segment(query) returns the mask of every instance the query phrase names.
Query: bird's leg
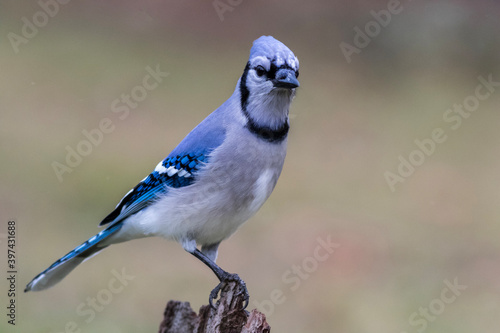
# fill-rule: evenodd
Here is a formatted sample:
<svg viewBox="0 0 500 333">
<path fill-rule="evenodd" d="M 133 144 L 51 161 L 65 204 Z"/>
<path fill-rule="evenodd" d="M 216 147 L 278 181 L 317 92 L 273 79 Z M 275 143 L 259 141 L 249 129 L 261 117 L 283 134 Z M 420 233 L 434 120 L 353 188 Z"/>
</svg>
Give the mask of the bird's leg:
<svg viewBox="0 0 500 333">
<path fill-rule="evenodd" d="M 232 274 L 227 272 L 220 268 L 217 264 L 201 251 L 196 248 L 192 251 L 188 251 L 210 268 L 218 278 L 220 282 L 211 292 L 209 298 L 209 302 L 212 308 L 216 308 L 214 307 L 213 302 L 218 296 L 219 291 L 220 291 L 225 283 L 234 281 L 238 283 L 242 287 L 244 294 L 244 301 L 245 301 L 243 309 L 244 309 L 248 306 L 249 298 L 249 294 L 245 282 L 236 274 Z"/>
</svg>

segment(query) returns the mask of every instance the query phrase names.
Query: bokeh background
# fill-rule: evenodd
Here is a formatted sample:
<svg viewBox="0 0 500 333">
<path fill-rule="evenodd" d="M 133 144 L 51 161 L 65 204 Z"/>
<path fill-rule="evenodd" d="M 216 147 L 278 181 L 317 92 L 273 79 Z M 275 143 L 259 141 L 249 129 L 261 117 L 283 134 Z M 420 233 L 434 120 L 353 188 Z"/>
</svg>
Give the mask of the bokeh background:
<svg viewBox="0 0 500 333">
<path fill-rule="evenodd" d="M 0 3 L 0 146 L 0 203 L 2 276 L 0 332 L 156 332 L 167 300 L 189 301 L 195 309 L 204 304 L 217 281 L 211 272 L 177 244 L 159 239 L 144 239 L 114 246 L 79 267 L 57 286 L 45 292 L 22 294 L 25 284 L 59 257 L 99 231 L 96 224 L 109 213 L 124 194 L 154 168 L 194 126 L 229 97 L 245 65 L 252 41 L 262 35 L 273 35 L 292 49 L 301 61 L 300 89 L 292 106 L 288 154 L 282 176 L 272 196 L 258 214 L 220 247 L 218 264 L 244 278 L 251 294 L 251 306 L 266 312 L 273 332 L 409 332 L 498 332 L 500 325 L 500 175 L 499 86 L 455 129 L 442 117 L 454 105 L 472 101 L 480 77 L 500 81 L 499 52 L 500 6 L 497 1 L 218 1 L 229 8 L 219 16 L 212 1 L 72 1 L 52 8 L 53 18 L 43 14 L 40 3 L 5 0 Z M 103 118 L 110 118 L 115 128 L 59 182 L 51 164 L 65 161 L 67 145 L 74 149 L 84 138 L 82 131 L 96 129 Z M 17 221 L 17 326 L 7 325 L 6 223 L 10 219 Z M 113 101 L 142 83 L 148 65 L 170 74 L 122 120 L 111 108 Z M 391 191 L 384 175 L 398 172 L 400 158 L 418 157 L 416 141 L 427 139 L 440 127 L 447 138 Z M 340 47 L 342 42 L 354 45 L 355 27 L 364 30 L 377 13 L 390 7 L 398 10 L 370 41 L 347 59 Z M 119 292 L 106 299 L 114 269 L 135 277 Z M 33 23 L 34 15 L 40 27 L 15 48 L 9 39 L 13 33 L 21 37 L 26 20 Z M 314 255 L 321 239 L 339 245 L 321 262 Z M 93 316 L 76 312 L 92 309 L 86 302 L 99 296 L 105 302 Z M 445 281 L 463 286 L 453 295 Z M 268 301 L 282 292 L 273 308 Z"/>
</svg>

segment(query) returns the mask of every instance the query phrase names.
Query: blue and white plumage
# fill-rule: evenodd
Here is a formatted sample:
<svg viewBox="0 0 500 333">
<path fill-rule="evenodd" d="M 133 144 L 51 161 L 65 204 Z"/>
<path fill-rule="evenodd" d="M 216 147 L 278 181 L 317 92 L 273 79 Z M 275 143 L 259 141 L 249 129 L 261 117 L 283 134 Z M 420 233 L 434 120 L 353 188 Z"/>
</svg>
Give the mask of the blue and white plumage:
<svg viewBox="0 0 500 333">
<path fill-rule="evenodd" d="M 237 277 L 222 270 L 215 264 L 219 243 L 231 235 L 260 208 L 270 195 L 275 186 L 282 169 L 285 158 L 289 125 L 288 114 L 289 108 L 298 86 L 299 62 L 290 49 L 272 37 L 262 36 L 254 42 L 248 62 L 232 96 L 190 132 L 182 142 L 143 180 L 122 199 L 114 210 L 99 224 L 108 227 L 60 259 L 33 279 L 27 286 L 25 291 L 43 290 L 56 284 L 80 263 L 109 245 L 142 237 L 159 236 L 180 242 L 183 247 L 210 267 L 222 282 Z M 211 295 L 211 301 L 217 293 L 217 287 Z"/>
</svg>

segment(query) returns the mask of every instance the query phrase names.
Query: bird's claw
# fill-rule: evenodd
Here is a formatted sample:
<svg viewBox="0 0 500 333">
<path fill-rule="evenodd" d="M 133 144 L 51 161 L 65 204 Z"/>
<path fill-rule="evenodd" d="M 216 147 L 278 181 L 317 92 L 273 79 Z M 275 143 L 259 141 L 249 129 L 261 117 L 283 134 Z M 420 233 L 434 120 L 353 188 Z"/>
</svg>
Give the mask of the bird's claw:
<svg viewBox="0 0 500 333">
<path fill-rule="evenodd" d="M 221 282 L 210 292 L 209 299 L 209 303 L 212 309 L 216 309 L 216 308 L 213 303 L 213 299 L 214 301 L 218 296 L 218 294 L 221 288 L 221 286 L 223 282 Z"/>
<path fill-rule="evenodd" d="M 244 302 L 242 310 L 246 309 L 249 303 L 249 294 L 247 289 L 246 284 L 237 274 L 228 274 L 227 276 L 223 278 L 219 284 L 211 291 L 209 298 L 209 303 L 212 309 L 216 309 L 215 305 L 213 303 L 214 300 L 217 299 L 219 292 L 227 282 L 237 282 L 242 290 L 244 295 L 243 296 Z"/>
</svg>

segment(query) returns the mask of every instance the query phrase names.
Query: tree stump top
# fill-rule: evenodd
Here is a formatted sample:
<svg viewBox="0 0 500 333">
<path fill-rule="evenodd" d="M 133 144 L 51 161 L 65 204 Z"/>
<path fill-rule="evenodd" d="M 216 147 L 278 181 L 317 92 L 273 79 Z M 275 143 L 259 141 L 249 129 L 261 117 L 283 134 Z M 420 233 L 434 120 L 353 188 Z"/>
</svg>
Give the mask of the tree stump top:
<svg viewBox="0 0 500 333">
<path fill-rule="evenodd" d="M 243 309 L 244 302 L 244 294 L 240 285 L 236 282 L 228 282 L 222 289 L 220 298 L 213 309 L 208 305 L 203 305 L 200 309 L 199 314 L 195 313 L 188 302 L 172 301 L 168 302 L 164 312 L 164 317 L 159 329 L 159 333 L 270 333 L 270 327 L 266 320 L 265 315 L 255 309 L 249 313 Z"/>
</svg>

